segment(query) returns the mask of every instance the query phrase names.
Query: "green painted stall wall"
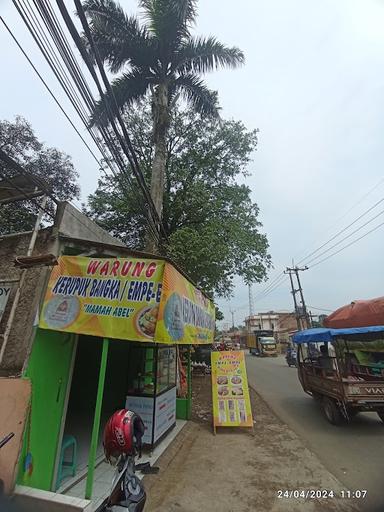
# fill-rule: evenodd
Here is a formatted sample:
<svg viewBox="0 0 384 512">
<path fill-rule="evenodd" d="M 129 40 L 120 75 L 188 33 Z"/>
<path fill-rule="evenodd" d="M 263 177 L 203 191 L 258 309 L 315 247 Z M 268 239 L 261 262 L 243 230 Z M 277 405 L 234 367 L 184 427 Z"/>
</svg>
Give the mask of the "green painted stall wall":
<svg viewBox="0 0 384 512">
<path fill-rule="evenodd" d="M 75 337 L 71 334 L 38 329 L 36 335 L 25 376 L 31 380 L 32 384 L 31 419 L 27 422 L 23 448 L 20 460 L 19 468 L 18 483 L 24 485 L 44 490 L 51 490 L 56 456 L 66 393 L 67 389 Z M 24 463 L 27 452 L 32 453 L 32 473 L 25 471 Z"/>
</svg>

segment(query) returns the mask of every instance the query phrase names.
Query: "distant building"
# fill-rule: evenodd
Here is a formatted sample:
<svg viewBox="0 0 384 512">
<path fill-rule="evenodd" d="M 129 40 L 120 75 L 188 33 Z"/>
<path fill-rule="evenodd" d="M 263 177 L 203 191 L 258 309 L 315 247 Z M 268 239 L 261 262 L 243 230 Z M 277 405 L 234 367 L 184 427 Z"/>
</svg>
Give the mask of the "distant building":
<svg viewBox="0 0 384 512">
<path fill-rule="evenodd" d="M 242 348 L 246 347 L 247 336 L 247 332 L 246 329 L 236 329 L 236 330 L 226 333 L 226 336 L 231 339 L 232 343 L 239 343 Z"/>
<path fill-rule="evenodd" d="M 289 333 L 297 329 L 297 325 L 295 313 L 289 312 L 270 311 L 268 312 L 261 312 L 246 318 L 245 323 L 247 332 L 252 332 L 256 330 L 273 330 L 275 339 L 279 342 L 284 343 L 288 342 Z"/>
</svg>

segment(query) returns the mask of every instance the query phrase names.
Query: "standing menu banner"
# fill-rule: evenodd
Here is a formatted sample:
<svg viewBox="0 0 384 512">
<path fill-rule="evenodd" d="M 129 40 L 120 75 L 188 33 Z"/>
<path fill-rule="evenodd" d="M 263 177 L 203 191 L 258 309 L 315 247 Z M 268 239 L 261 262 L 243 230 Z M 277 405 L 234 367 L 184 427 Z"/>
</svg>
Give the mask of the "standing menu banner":
<svg viewBox="0 0 384 512">
<path fill-rule="evenodd" d="M 246 371 L 244 355 L 243 351 L 216 351 L 211 353 L 213 416 L 213 421 L 214 433 L 216 433 L 216 427 L 253 427 L 253 422 Z"/>
</svg>

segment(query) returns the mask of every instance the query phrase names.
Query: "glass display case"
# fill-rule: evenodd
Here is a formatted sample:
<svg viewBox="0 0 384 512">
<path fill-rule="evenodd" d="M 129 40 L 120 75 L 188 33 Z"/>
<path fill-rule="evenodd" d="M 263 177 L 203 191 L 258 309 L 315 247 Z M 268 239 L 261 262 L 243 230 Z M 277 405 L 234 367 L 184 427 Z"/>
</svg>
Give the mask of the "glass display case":
<svg viewBox="0 0 384 512">
<path fill-rule="evenodd" d="M 133 345 L 130 349 L 128 355 L 127 393 L 128 395 L 139 396 L 153 396 L 155 392 L 156 371 L 155 364 L 155 348 L 151 347 L 144 347 Z"/>
<path fill-rule="evenodd" d="M 143 440 L 144 444 L 153 445 L 159 441 L 176 423 L 176 383 L 177 359 L 176 346 L 165 346 L 157 344 L 131 344 L 129 352 L 126 408 L 135 412 L 141 416 L 146 428 Z"/>
<path fill-rule="evenodd" d="M 161 393 L 172 387 L 176 386 L 176 346 L 170 347 L 164 347 L 158 348 L 157 365 L 157 382 L 156 387 L 157 395 Z"/>
</svg>

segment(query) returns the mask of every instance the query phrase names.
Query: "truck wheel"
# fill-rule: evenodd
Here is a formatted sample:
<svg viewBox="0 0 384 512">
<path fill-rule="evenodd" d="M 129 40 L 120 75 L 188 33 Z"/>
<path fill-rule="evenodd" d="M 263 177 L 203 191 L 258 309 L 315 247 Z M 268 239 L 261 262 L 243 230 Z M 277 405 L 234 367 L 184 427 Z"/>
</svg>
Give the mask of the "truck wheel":
<svg viewBox="0 0 384 512">
<path fill-rule="evenodd" d="M 377 413 L 379 417 L 382 421 L 383 423 L 384 421 L 384 410 L 382 409 L 380 410 L 378 410 Z"/>
<path fill-rule="evenodd" d="M 331 424 L 336 425 L 340 425 L 344 422 L 344 418 L 342 414 L 338 405 L 334 399 L 328 397 L 324 397 L 322 401 L 322 405 L 324 413 L 326 418 Z"/>
</svg>

